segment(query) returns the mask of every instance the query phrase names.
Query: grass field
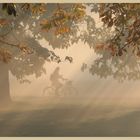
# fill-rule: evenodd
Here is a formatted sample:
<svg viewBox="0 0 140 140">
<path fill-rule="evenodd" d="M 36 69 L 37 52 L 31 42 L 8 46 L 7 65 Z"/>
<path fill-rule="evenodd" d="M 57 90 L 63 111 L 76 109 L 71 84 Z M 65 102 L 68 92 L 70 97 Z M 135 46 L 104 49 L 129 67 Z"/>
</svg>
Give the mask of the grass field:
<svg viewBox="0 0 140 140">
<path fill-rule="evenodd" d="M 18 99 L 12 104 L 6 108 L 1 109 L 0 114 L 0 136 L 29 136 L 27 137 L 34 136 L 47 137 L 47 136 L 51 137 L 75 136 L 140 136 L 140 109 L 134 105 L 130 107 L 125 104 L 115 104 L 112 100 L 96 102 L 90 102 L 83 98 L 83 100 L 79 100 L 76 98 L 60 99 L 56 99 L 48 100 L 45 98 L 37 98 L 35 99 L 31 99 L 27 101 Z"/>
</svg>

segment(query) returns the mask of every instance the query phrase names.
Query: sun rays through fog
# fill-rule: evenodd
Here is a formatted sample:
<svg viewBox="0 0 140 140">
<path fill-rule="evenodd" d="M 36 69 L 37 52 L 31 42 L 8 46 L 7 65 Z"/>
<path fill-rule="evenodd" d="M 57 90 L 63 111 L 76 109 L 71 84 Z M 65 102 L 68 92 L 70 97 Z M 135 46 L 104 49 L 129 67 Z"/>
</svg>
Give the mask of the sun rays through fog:
<svg viewBox="0 0 140 140">
<path fill-rule="evenodd" d="M 106 106 L 111 106 L 115 112 L 117 110 L 115 109 L 121 110 L 122 106 L 128 108 L 134 108 L 134 109 L 138 108 L 139 104 L 139 81 L 131 81 L 119 82 L 110 77 L 106 79 L 97 77 L 99 76 L 91 76 L 88 71 L 82 72 L 81 69 L 83 62 L 90 64 L 94 61 L 96 57 L 98 57 L 88 46 L 81 42 L 79 42 L 79 43 L 72 46 L 72 47 L 65 50 L 61 50 L 57 49 L 55 50 L 57 54 L 61 56 L 61 58 L 65 58 L 66 55 L 74 57 L 73 58 L 73 63 L 69 63 L 69 61 L 64 61 L 59 64 L 58 64 L 54 62 L 52 63 L 46 62 L 44 66 L 46 70 L 46 74 L 44 74 L 40 77 L 36 79 L 33 75 L 27 78 L 31 81 L 30 85 L 29 83 L 25 83 L 21 84 L 11 75 L 10 76 L 11 98 L 12 96 L 13 100 L 17 98 L 16 97 L 30 101 L 33 98 L 40 98 L 38 99 L 44 98 L 44 102 L 46 98 L 46 103 L 53 103 L 50 101 L 56 99 L 59 97 L 55 96 L 53 98 L 46 95 L 42 97 L 42 93 L 45 87 L 53 86 L 51 84 L 50 76 L 55 70 L 58 66 L 60 68 L 59 73 L 61 75 L 66 79 L 72 81 L 73 86 L 75 87 L 78 92 L 78 94 L 74 96 L 76 97 L 71 99 L 70 96 L 66 98 L 69 98 L 71 104 L 77 102 L 77 103 L 85 105 L 86 111 L 86 113 L 91 111 L 91 108 L 95 107 Z M 67 102 L 67 99 L 63 98 L 61 98 L 61 102 Z M 45 41 L 41 41 L 42 45 L 47 43 Z M 120 112 L 125 114 L 125 111 Z"/>
<path fill-rule="evenodd" d="M 26 31 L 27 38 L 26 39 L 31 45 L 39 46 L 42 48 L 36 56 L 32 55 L 30 59 L 27 56 L 26 60 L 18 64 L 18 61 L 13 62 L 12 70 L 9 73 L 10 95 L 12 102 L 12 104 L 6 108 L 2 108 L 0 118 L 1 125 L 0 129 L 1 135 L 9 136 L 13 134 L 17 136 L 68 136 L 80 136 L 85 135 L 89 136 L 94 134 L 98 136 L 100 133 L 100 136 L 110 134 L 109 136 L 115 134 L 119 134 L 118 131 L 126 129 L 127 125 L 127 121 L 133 121 L 136 119 L 139 123 L 140 99 L 140 80 L 135 80 L 127 79 L 123 81 L 121 78 L 125 78 L 126 76 L 121 69 L 124 65 L 121 65 L 119 70 L 114 72 L 114 67 L 101 59 L 101 55 L 95 52 L 95 46 L 97 42 L 101 43 L 110 37 L 110 32 L 114 29 L 105 30 L 104 28 L 98 29 L 102 24 L 97 14 L 90 13 L 90 9 L 87 9 L 87 18 L 89 22 L 85 23 L 81 23 L 80 30 L 77 34 L 81 33 L 80 38 L 76 43 L 76 36 L 74 31 L 75 40 L 70 43 L 68 48 L 65 47 L 65 42 L 58 41 L 57 38 L 53 38 L 53 36 L 46 36 L 50 39 L 43 38 L 36 40 L 36 44 L 32 44 L 32 38 L 33 34 L 28 26 L 22 27 Z M 54 51 L 61 59 L 61 63 L 53 62 L 49 62 L 39 58 L 41 52 L 44 56 L 49 52 L 44 52 L 44 48 Z M 130 75 L 137 78 L 137 73 L 132 73 L 134 64 L 132 60 L 126 69 L 130 69 Z M 91 37 L 87 38 L 87 34 L 81 31 L 86 30 L 92 31 L 95 38 Z M 61 49 L 57 46 L 60 42 L 64 43 L 63 49 Z M 97 63 L 99 59 L 104 64 L 102 65 Z M 131 127 L 129 127 L 127 132 L 127 134 L 131 132 Z M 112 60 L 117 65 L 118 61 L 113 59 Z M 8 67 L 6 72 L 4 69 L 2 73 L 7 72 L 8 77 Z M 54 45 L 55 43 L 55 47 L 50 45 L 50 41 Z M 93 21 L 88 15 L 95 18 Z M 22 76 L 24 77 L 24 80 L 19 80 Z M 137 125 L 137 130 L 140 130 L 139 125 Z M 104 58 L 108 61 L 108 55 Z M 125 120 L 125 116 L 127 116 L 128 120 Z M 28 64 L 26 68 L 24 64 Z M 15 71 L 17 67 L 19 71 Z M 13 75 L 17 72 L 17 76 Z M 27 73 L 27 77 L 23 75 Z M 85 39 L 89 40 L 86 43 Z M 24 71 L 21 70 L 25 67 Z M 125 125 L 122 124 L 123 120 Z M 25 24 L 21 23 L 22 26 Z"/>
</svg>

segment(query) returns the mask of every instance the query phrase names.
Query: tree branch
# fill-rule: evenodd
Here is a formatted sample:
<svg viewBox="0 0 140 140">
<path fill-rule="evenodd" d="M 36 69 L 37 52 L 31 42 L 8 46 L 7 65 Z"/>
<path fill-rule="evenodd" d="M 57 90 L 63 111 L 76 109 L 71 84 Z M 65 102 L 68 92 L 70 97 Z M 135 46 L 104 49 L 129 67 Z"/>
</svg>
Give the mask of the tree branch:
<svg viewBox="0 0 140 140">
<path fill-rule="evenodd" d="M 5 41 L 0 39 L 0 42 L 7 45 L 17 47 L 19 46 L 19 44 L 15 44 L 9 43 Z"/>
</svg>

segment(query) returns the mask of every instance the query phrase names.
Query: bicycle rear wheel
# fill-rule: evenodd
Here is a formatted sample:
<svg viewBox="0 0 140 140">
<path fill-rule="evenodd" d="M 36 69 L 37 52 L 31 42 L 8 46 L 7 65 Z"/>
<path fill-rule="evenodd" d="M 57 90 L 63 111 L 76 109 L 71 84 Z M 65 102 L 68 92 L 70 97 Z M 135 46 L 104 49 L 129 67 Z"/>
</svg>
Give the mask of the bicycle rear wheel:
<svg viewBox="0 0 140 140">
<path fill-rule="evenodd" d="M 43 92 L 43 96 L 46 97 L 51 97 L 55 95 L 54 93 L 54 89 L 51 87 L 46 87 Z"/>
</svg>

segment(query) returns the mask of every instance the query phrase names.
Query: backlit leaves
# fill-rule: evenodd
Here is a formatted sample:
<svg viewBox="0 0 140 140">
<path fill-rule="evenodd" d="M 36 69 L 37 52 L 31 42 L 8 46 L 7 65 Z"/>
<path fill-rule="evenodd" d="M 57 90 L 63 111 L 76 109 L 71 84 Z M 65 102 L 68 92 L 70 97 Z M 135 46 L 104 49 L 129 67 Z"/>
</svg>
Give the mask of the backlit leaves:
<svg viewBox="0 0 140 140">
<path fill-rule="evenodd" d="M 12 3 L 6 3 L 2 4 L 2 9 L 6 11 L 8 14 L 8 15 L 12 15 L 16 16 L 17 12 L 16 11 L 16 5 Z"/>
<path fill-rule="evenodd" d="M 33 14 L 42 14 L 47 11 L 46 10 L 45 4 L 41 3 L 40 5 L 40 3 L 34 4 L 28 3 L 26 3 L 22 5 L 22 9 L 26 11 L 29 11 Z"/>
<path fill-rule="evenodd" d="M 26 54 L 31 54 L 32 52 L 31 48 L 30 48 L 24 43 L 20 43 L 18 46 L 19 49 Z"/>
<path fill-rule="evenodd" d="M 70 27 L 64 26 L 65 27 L 60 27 L 56 29 L 58 30 L 55 30 L 55 33 L 56 35 L 63 34 L 70 32 Z"/>
<path fill-rule="evenodd" d="M 31 6 L 31 10 L 33 14 L 41 14 L 45 12 L 46 11 L 45 4 L 36 4 Z"/>
<path fill-rule="evenodd" d="M 95 47 L 95 52 L 99 53 L 98 52 L 100 53 L 101 51 L 105 51 L 110 53 L 111 56 L 119 56 L 117 55 L 121 56 L 122 53 L 120 51 L 119 53 L 117 49 L 113 44 L 109 43 L 108 44 L 106 43 L 102 44 L 104 43 L 100 44 L 97 44 Z"/>
<path fill-rule="evenodd" d="M 111 3 L 109 4 L 105 3 L 103 4 L 99 4 L 99 16 L 104 24 L 108 26 L 106 27 L 112 27 L 115 31 L 115 35 L 109 40 L 107 40 L 107 45 L 109 41 L 114 47 L 115 52 L 115 56 L 121 56 L 125 53 L 127 52 L 127 48 L 133 48 L 132 51 L 132 52 L 136 52 L 134 54 L 138 56 L 139 52 L 140 39 L 140 18 L 139 20 L 140 12 L 140 4 L 130 4 L 120 3 L 122 4 L 116 3 Z M 114 56 L 114 53 L 111 54 Z"/>
<path fill-rule="evenodd" d="M 67 56 L 66 55 L 65 60 L 68 60 L 71 64 L 73 62 L 73 58 L 69 56 Z"/>
<path fill-rule="evenodd" d="M 11 52 L 6 49 L 2 48 L 0 48 L 0 61 L 2 61 L 6 63 L 9 62 L 12 57 L 12 56 Z"/>
<path fill-rule="evenodd" d="M 10 23 L 10 21 L 4 18 L 1 18 L 0 21 L 0 27 L 2 27 Z"/>
<path fill-rule="evenodd" d="M 55 11 L 51 17 L 52 18 L 42 20 L 40 24 L 42 28 L 42 30 L 47 31 L 47 32 L 53 28 L 55 29 L 55 34 L 57 35 L 66 33 L 70 32 L 70 23 L 74 22 L 82 18 L 85 14 L 85 6 L 84 6 L 81 4 L 75 4 L 68 9 L 66 9 L 66 10 L 60 7 Z"/>
<path fill-rule="evenodd" d="M 106 26 L 113 29 L 114 33 L 112 37 L 102 44 L 98 44 L 95 48 L 95 52 L 105 51 L 109 52 L 112 56 L 121 56 L 126 53 L 127 53 L 127 48 L 132 48 L 132 53 L 138 56 L 140 56 L 139 46 L 140 44 L 140 11 L 140 4 L 136 4 L 120 3 L 105 3 L 101 4 L 97 4 L 96 6 L 96 12 L 98 12 L 101 20 L 104 24 Z M 64 7 L 63 4 L 56 4 L 57 8 L 53 9 L 50 16 L 40 21 L 39 22 L 42 30 L 46 32 L 50 32 L 49 31 L 53 32 L 56 36 L 60 35 L 64 35 L 71 32 L 73 25 L 81 21 L 85 15 L 86 14 L 85 10 L 86 10 L 85 4 L 72 4 L 67 7 Z M 6 11 L 9 15 L 14 15 L 15 17 L 17 14 L 17 10 L 20 6 L 22 11 L 29 11 L 32 13 L 31 16 L 36 16 L 39 14 L 44 14 L 45 16 L 46 8 L 46 4 L 36 3 L 25 3 L 17 6 L 17 4 L 9 3 L 5 3 L 7 4 L 2 4 L 2 9 Z M 30 52 L 27 48 L 25 44 L 21 44 L 17 47 L 23 52 L 29 53 Z M 10 23 L 7 19 L 2 18 L 1 20 L 0 18 L 0 26 L 2 27 Z M 92 28 L 89 23 L 87 28 Z M 92 37 L 92 32 L 90 32 L 89 36 L 91 35 Z M 87 39 L 85 37 L 83 40 Z M 63 36 L 58 36 L 61 37 Z"/>
</svg>

